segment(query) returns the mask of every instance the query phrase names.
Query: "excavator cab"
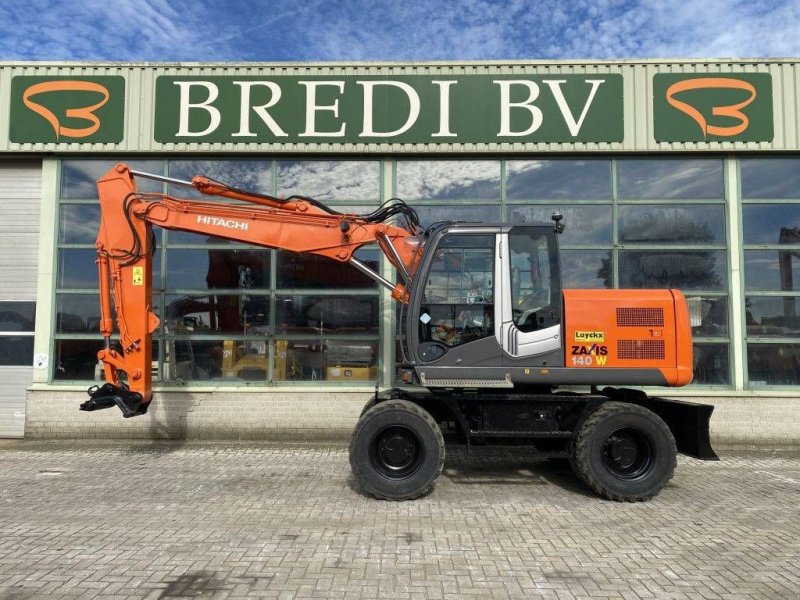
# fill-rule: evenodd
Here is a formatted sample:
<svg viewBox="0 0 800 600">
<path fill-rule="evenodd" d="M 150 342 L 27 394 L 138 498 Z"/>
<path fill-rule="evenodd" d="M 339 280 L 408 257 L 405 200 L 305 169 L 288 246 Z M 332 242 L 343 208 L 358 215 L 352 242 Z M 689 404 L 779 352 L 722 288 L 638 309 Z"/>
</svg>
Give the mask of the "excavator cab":
<svg viewBox="0 0 800 600">
<path fill-rule="evenodd" d="M 418 269 L 405 324 L 405 333 L 409 358 L 418 366 L 419 382 L 426 386 L 485 387 L 513 387 L 508 368 L 521 360 L 527 365 L 563 367 L 561 282 L 556 229 L 549 225 L 481 226 L 453 223 L 429 229 L 425 253 Z"/>
</svg>

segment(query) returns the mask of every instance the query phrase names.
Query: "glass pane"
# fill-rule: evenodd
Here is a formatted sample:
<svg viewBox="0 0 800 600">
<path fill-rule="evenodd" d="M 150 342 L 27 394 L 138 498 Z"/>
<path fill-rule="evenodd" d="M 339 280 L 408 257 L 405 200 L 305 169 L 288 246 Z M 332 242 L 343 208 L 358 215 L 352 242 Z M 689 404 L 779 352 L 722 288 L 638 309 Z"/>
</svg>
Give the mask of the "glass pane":
<svg viewBox="0 0 800 600">
<path fill-rule="evenodd" d="M 756 297 L 748 296 L 745 301 L 747 335 L 754 337 L 800 337 L 800 297 Z"/>
<path fill-rule="evenodd" d="M 58 279 L 57 284 L 59 288 L 85 288 L 98 290 L 98 274 L 96 262 L 96 251 L 92 248 L 80 249 L 62 249 L 58 251 Z"/>
<path fill-rule="evenodd" d="M 364 382 L 374 382 L 378 377 L 377 360 L 378 354 L 376 341 L 322 340 L 277 340 L 274 379 L 278 381 L 319 381 L 353 383 Z"/>
<path fill-rule="evenodd" d="M 98 234 L 100 219 L 100 209 L 99 204 L 91 205 L 76 205 L 62 204 L 60 208 L 59 243 L 72 244 L 94 244 Z"/>
<path fill-rule="evenodd" d="M 561 250 L 562 285 L 564 289 L 597 288 L 613 288 L 612 254 L 610 250 Z"/>
<path fill-rule="evenodd" d="M 706 384 L 711 385 L 730 384 L 729 351 L 727 344 L 695 344 L 693 349 L 694 363 L 694 376 L 692 384 Z"/>
<path fill-rule="evenodd" d="M 202 381 L 223 378 L 267 381 L 268 363 L 268 345 L 265 339 L 246 342 L 229 340 L 202 341 L 187 339 L 169 339 L 162 342 L 164 350 L 163 377 L 165 381 Z"/>
<path fill-rule="evenodd" d="M 55 364 L 53 376 L 55 380 L 99 380 L 103 379 L 102 367 L 98 365 L 97 354 L 103 347 L 103 340 L 56 340 L 55 347 Z"/>
<path fill-rule="evenodd" d="M 342 333 L 377 334 L 379 326 L 379 302 L 377 297 L 365 296 L 306 296 L 276 296 L 276 330 L 279 334 Z"/>
<path fill-rule="evenodd" d="M 670 243 L 693 244 L 725 244 L 725 228 L 724 207 L 720 205 L 676 205 L 672 206 L 654 205 L 620 205 L 618 209 L 620 243 Z"/>
<path fill-rule="evenodd" d="M 344 201 L 357 200 L 372 200 L 377 201 L 380 197 L 380 164 L 378 160 L 364 161 L 283 161 L 278 163 L 277 169 L 278 191 L 288 197 L 293 194 L 315 198 L 324 202 L 336 200 Z"/>
<path fill-rule="evenodd" d="M 33 356 L 34 336 L 0 336 L 0 366 L 31 366 L 33 363 Z"/>
<path fill-rule="evenodd" d="M 753 204 L 742 206 L 744 243 L 749 244 L 800 244 L 800 205 L 794 204 Z"/>
<path fill-rule="evenodd" d="M 371 278 L 357 270 L 353 266 L 320 256 L 279 251 L 277 258 L 277 288 L 292 289 L 330 289 L 353 288 L 375 288 L 376 284 Z M 357 258 L 375 271 L 379 272 L 379 252 L 374 249 L 364 249 L 356 253 Z"/>
<path fill-rule="evenodd" d="M 753 290 L 795 291 L 800 289 L 800 251 L 787 250 L 783 251 L 771 250 L 746 250 L 744 254 L 745 268 L 745 289 Z"/>
<path fill-rule="evenodd" d="M 242 335 L 248 334 L 262 336 L 269 333 L 269 296 L 249 295 L 181 295 L 171 294 L 165 296 L 165 308 L 162 315 L 162 330 L 170 334 L 185 334 L 192 333 L 201 334 L 228 333 Z"/>
<path fill-rule="evenodd" d="M 265 160 L 170 160 L 168 166 L 170 177 L 185 180 L 190 180 L 195 176 L 203 176 L 242 190 L 270 195 L 272 194 L 272 182 L 271 161 Z M 235 200 L 205 195 L 190 187 L 169 184 L 168 189 L 168 194 L 181 198 L 201 198 L 205 200 L 216 200 L 224 202 L 236 202 Z"/>
<path fill-rule="evenodd" d="M 675 288 L 685 290 L 725 290 L 727 286 L 726 251 L 687 250 L 665 251 L 624 251 L 619 252 L 620 260 L 619 288 L 643 288 L 658 289 Z"/>
<path fill-rule="evenodd" d="M 99 333 L 100 311 L 99 294 L 58 294 L 56 298 L 56 331 L 60 333 L 70 332 L 81 333 Z"/>
<path fill-rule="evenodd" d="M 229 249 L 168 249 L 166 258 L 167 262 L 167 289 L 270 289 L 270 250 Z"/>
<path fill-rule="evenodd" d="M 611 199 L 611 160 L 508 160 L 506 164 L 506 198 L 510 200 L 561 199 Z"/>
<path fill-rule="evenodd" d="M 728 337 L 728 322 L 727 299 L 718 297 L 687 296 L 687 302 L 689 310 L 692 334 L 696 336 L 723 336 Z"/>
<path fill-rule="evenodd" d="M 508 217 L 507 222 L 512 224 L 531 223 L 539 223 L 552 224 L 551 215 L 556 211 L 561 212 L 565 229 L 559 238 L 559 244 L 606 244 L 611 243 L 612 229 L 612 210 L 610 205 L 583 205 L 563 206 L 555 205 L 527 205 L 523 206 L 507 205 L 506 209 Z"/>
<path fill-rule="evenodd" d="M 11 301 L 0 301 L 0 332 L 33 332 L 35 328 L 35 314 L 36 302 Z"/>
<path fill-rule="evenodd" d="M 61 162 L 61 198 L 68 199 L 92 199 L 97 198 L 96 180 L 106 173 L 119 162 L 124 162 L 131 168 L 139 171 L 161 175 L 163 171 L 163 161 L 157 160 L 66 160 Z M 139 190 L 145 192 L 161 192 L 163 188 L 163 183 L 140 177 L 135 181 Z"/>
<path fill-rule="evenodd" d="M 800 344 L 747 344 L 747 353 L 749 381 L 751 385 L 800 385 Z"/>
<path fill-rule="evenodd" d="M 465 221 L 475 223 L 497 223 L 501 221 L 500 205 L 487 205 L 473 206 L 456 205 L 452 206 L 414 206 L 420 219 L 420 224 L 423 229 L 436 222 L 443 221 Z"/>
<path fill-rule="evenodd" d="M 58 250 L 58 266 L 57 287 L 61 289 L 98 289 L 98 274 L 96 262 L 96 251 L 92 248 L 69 248 Z M 160 280 L 160 258 L 158 254 L 153 258 L 153 287 L 157 290 Z"/>
<path fill-rule="evenodd" d="M 757 159 L 740 159 L 742 195 L 743 199 L 795 199 L 800 198 L 800 160 L 793 158 L 757 158 Z"/>
<path fill-rule="evenodd" d="M 724 198 L 723 165 L 721 159 L 623 159 L 617 161 L 618 196 L 622 198 L 637 199 L 720 199 Z"/>
<path fill-rule="evenodd" d="M 430 199 L 440 199 L 444 200 L 457 199 L 500 200 L 500 161 L 464 160 L 462 161 L 397 161 L 397 196 L 407 201 Z"/>
</svg>

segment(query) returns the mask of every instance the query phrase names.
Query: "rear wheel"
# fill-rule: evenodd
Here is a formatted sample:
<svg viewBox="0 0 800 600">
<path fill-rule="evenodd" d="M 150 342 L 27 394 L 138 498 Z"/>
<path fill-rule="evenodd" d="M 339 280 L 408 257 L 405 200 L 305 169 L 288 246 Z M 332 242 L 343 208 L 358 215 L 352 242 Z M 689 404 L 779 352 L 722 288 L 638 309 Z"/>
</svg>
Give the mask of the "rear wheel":
<svg viewBox="0 0 800 600">
<path fill-rule="evenodd" d="M 571 461 L 573 469 L 580 478 L 598 494 L 615 501 L 644 501 L 656 496 L 672 477 L 676 464 L 676 447 L 673 435 L 663 420 L 650 410 L 637 405 L 618 402 L 606 402 L 591 414 L 580 428 L 575 439 Z"/>
<path fill-rule="evenodd" d="M 350 464 L 356 480 L 363 490 L 377 498 L 389 500 L 407 500 L 421 496 L 430 490 L 443 468 L 445 452 L 444 440 L 438 425 L 429 413 L 414 403 L 402 400 L 388 400 L 369 408 L 359 419 L 352 437 L 349 450 Z"/>
</svg>

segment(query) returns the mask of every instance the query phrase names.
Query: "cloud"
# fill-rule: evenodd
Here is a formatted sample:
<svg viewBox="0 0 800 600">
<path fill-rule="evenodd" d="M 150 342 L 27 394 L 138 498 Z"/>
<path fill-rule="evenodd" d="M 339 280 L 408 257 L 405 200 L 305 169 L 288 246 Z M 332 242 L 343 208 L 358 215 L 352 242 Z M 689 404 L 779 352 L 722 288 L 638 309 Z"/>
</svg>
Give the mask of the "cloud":
<svg viewBox="0 0 800 600">
<path fill-rule="evenodd" d="M 344 61 L 520 59 L 592 59 L 669 57 L 763 57 L 800 55 L 800 0 L 722 1 L 689 3 L 684 0 L 642 0 L 638 2 L 613 0 L 540 0 L 534 3 L 527 0 L 407 0 L 399 4 L 373 0 L 317 0 L 299 3 L 293 0 L 262 2 L 244 0 L 179 2 L 175 0 L 86 0 L 78 3 L 55 0 L 9 0 L 0 7 L 0 54 L 4 59 L 164 61 Z"/>
</svg>

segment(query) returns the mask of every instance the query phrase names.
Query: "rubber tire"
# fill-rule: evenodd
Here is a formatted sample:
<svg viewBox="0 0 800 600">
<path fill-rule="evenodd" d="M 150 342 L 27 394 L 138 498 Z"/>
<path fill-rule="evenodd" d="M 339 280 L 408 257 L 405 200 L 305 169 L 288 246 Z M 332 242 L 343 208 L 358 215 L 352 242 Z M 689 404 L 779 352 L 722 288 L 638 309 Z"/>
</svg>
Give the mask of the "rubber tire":
<svg viewBox="0 0 800 600">
<path fill-rule="evenodd" d="M 363 491 L 379 499 L 394 501 L 410 500 L 421 496 L 429 492 L 443 469 L 445 456 L 445 444 L 440 428 L 431 415 L 421 407 L 411 402 L 403 400 L 387 400 L 369 408 L 359 420 L 352 435 L 349 447 L 349 459 L 352 471 L 356 481 Z M 423 453 L 422 462 L 415 473 L 402 480 L 393 480 L 380 473 L 372 463 L 370 456 L 370 446 L 375 436 L 386 427 L 393 425 L 402 425 L 411 429 L 418 439 Z"/>
<path fill-rule="evenodd" d="M 608 499 L 620 502 L 646 501 L 657 495 L 672 478 L 677 462 L 676 458 L 677 452 L 675 441 L 670 429 L 660 417 L 651 411 L 639 405 L 610 401 L 603 404 L 591 414 L 580 427 L 576 436 L 570 461 L 575 474 L 598 494 Z M 653 455 L 653 461 L 649 469 L 637 480 L 625 480 L 614 475 L 602 461 L 602 448 L 605 441 L 612 433 L 622 428 L 635 429 L 647 439 Z"/>
</svg>

